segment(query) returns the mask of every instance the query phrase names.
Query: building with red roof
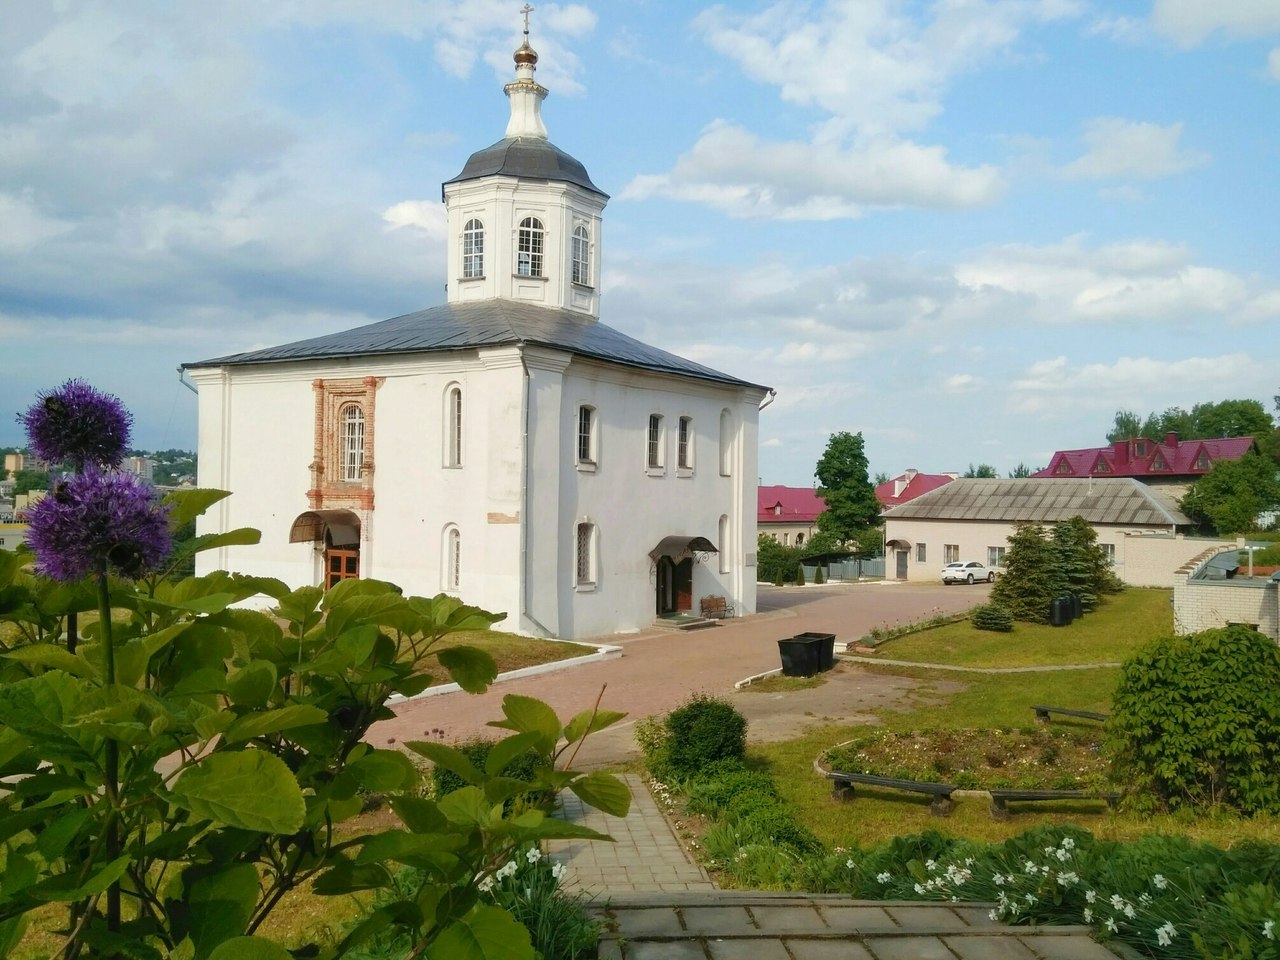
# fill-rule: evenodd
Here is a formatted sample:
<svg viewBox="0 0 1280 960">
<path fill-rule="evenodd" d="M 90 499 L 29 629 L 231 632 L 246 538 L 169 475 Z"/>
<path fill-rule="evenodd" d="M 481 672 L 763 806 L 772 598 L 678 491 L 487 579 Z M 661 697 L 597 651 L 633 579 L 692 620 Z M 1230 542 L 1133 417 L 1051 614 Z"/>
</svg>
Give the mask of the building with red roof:
<svg viewBox="0 0 1280 960">
<path fill-rule="evenodd" d="M 758 531 L 769 535 L 785 546 L 801 546 L 817 532 L 817 516 L 826 510 L 826 502 L 814 489 L 772 485 L 758 487 L 758 502 L 757 523 Z"/>
<path fill-rule="evenodd" d="M 936 489 L 958 478 L 958 473 L 924 474 L 911 467 L 898 477 L 876 486 L 875 493 L 882 507 L 886 510 L 910 501 L 923 494 Z"/>
<path fill-rule="evenodd" d="M 1223 460 L 1238 460 L 1257 446 L 1251 436 L 1180 441 L 1175 433 L 1169 433 L 1160 442 L 1144 438 L 1119 440 L 1108 446 L 1055 452 L 1046 468 L 1031 475 L 1036 478 L 1129 477 L 1150 484 L 1187 486 L 1210 471 L 1214 463 Z"/>
</svg>

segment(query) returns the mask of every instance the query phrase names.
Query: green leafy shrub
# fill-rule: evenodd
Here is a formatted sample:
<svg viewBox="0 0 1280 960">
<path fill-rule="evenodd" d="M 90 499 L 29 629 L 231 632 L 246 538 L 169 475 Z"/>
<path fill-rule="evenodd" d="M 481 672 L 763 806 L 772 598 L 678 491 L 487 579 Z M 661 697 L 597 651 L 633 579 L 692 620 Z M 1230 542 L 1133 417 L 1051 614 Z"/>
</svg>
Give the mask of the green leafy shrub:
<svg viewBox="0 0 1280 960">
<path fill-rule="evenodd" d="M 1004 607 L 994 603 L 977 606 L 972 612 L 970 619 L 976 629 L 1001 632 L 1009 632 L 1013 630 L 1014 620 L 1012 613 Z"/>
<path fill-rule="evenodd" d="M 1153 641 L 1124 665 L 1107 727 L 1115 774 L 1140 801 L 1159 808 L 1196 807 L 1223 804 L 1247 813 L 1280 811 L 1280 782 L 1274 774 L 1280 759 L 1280 651 L 1275 642 L 1246 626 L 1234 626 Z"/>
<path fill-rule="evenodd" d="M 490 775 L 508 778 L 532 784 L 538 779 L 539 758 L 536 752 L 529 750 L 514 757 L 500 769 L 490 771 L 488 761 L 497 741 L 477 737 L 455 746 L 476 769 L 488 771 Z M 456 772 L 444 766 L 434 766 L 431 772 L 432 785 L 436 799 L 440 799 L 467 786 L 468 782 Z M 509 812 L 513 803 L 528 805 L 541 803 L 553 798 L 544 792 L 536 791 L 510 798 L 506 802 L 506 807 Z"/>
<path fill-rule="evenodd" d="M 643 757 L 645 764 L 652 776 L 661 781 L 669 779 L 668 745 L 670 738 L 670 732 L 666 725 L 665 717 L 657 714 L 639 719 L 634 726 L 634 737 Z"/>
<path fill-rule="evenodd" d="M 741 760 L 745 755 L 746 719 L 725 700 L 698 693 L 682 706 L 674 710 L 667 716 L 666 725 L 670 735 L 667 744 L 667 760 L 673 773 L 680 778 L 693 777 L 709 765 L 724 760 Z"/>
<path fill-rule="evenodd" d="M 821 585 L 825 583 L 825 577 L 823 568 L 820 564 L 815 567 L 814 584 Z"/>
<path fill-rule="evenodd" d="M 772 805 L 753 810 L 750 815 L 739 818 L 738 825 L 745 838 L 763 844 L 772 844 L 783 847 L 798 854 L 815 854 L 823 849 L 821 841 L 806 827 L 801 824 L 781 805 L 775 801 Z"/>
<path fill-rule="evenodd" d="M 741 803 L 745 797 L 760 796 L 777 803 L 777 792 L 772 778 L 766 774 L 746 769 L 739 762 L 736 769 L 729 768 L 729 760 L 721 764 L 722 772 L 709 773 L 691 781 L 687 786 L 687 799 L 690 812 L 714 816 L 727 809 L 736 802 Z"/>
</svg>

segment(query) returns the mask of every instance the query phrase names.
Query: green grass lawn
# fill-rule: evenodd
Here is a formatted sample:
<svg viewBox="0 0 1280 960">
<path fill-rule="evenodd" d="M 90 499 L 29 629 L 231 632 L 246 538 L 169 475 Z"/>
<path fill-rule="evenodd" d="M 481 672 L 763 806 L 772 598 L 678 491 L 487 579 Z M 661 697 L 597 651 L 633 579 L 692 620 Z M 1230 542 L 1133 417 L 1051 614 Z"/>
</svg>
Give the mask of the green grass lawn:
<svg viewBox="0 0 1280 960">
<path fill-rule="evenodd" d="M 1151 817 L 1112 812 L 1101 801 L 1014 804 L 1012 818 L 1003 822 L 992 819 L 986 799 L 958 797 L 952 814 L 944 818 L 932 816 L 927 796 L 859 787 L 857 799 L 839 802 L 832 797 L 830 782 L 813 771 L 813 762 L 826 748 L 868 732 L 865 726 L 834 725 L 811 728 L 795 740 L 749 747 L 749 759 L 773 775 L 780 791 L 801 821 L 829 845 L 868 847 L 902 835 L 932 830 L 988 841 L 1000 841 L 1044 823 L 1073 823 L 1105 838 L 1126 839 L 1149 833 L 1181 834 L 1227 846 L 1248 838 L 1280 843 L 1280 817 Z M 890 641 L 880 649 L 885 657 L 972 666 L 1024 666 L 1063 663 L 1097 663 L 1122 660 L 1148 640 L 1171 632 L 1170 591 L 1133 589 L 1112 597 L 1096 612 L 1065 628 L 1018 624 L 1012 634 L 986 633 L 961 622 Z M 925 686 L 905 710 L 881 714 L 882 726 L 895 730 L 938 728 L 1021 728 L 1035 725 L 1031 704 L 1046 704 L 1106 713 L 1120 673 L 1114 668 L 1028 673 L 974 674 L 915 667 L 893 667 L 864 660 L 870 670 L 921 679 Z M 946 690 L 934 685 L 945 680 Z M 957 681 L 963 689 L 951 692 Z"/>
<path fill-rule="evenodd" d="M 1101 663 L 1123 661 L 1149 639 L 1172 632 L 1171 590 L 1130 588 L 1121 593 L 1105 597 L 1101 607 L 1064 627 L 1017 623 L 1011 633 L 976 630 L 967 620 L 886 641 L 877 647 L 877 655 L 892 659 L 977 667 L 1002 667 Z"/>
</svg>

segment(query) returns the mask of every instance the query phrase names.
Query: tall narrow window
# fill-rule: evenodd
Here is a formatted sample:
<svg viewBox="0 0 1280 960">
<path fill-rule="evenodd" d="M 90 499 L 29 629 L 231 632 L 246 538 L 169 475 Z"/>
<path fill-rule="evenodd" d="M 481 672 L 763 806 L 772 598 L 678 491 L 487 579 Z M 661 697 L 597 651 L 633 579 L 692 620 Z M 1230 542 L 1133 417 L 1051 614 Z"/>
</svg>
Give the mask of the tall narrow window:
<svg viewBox="0 0 1280 960">
<path fill-rule="evenodd" d="M 360 480 L 363 461 L 364 433 L 364 414 L 360 405 L 352 403 L 345 406 L 341 413 L 341 476 L 343 481 L 356 482 Z"/>
<path fill-rule="evenodd" d="M 524 277 L 543 277 L 543 240 L 544 234 L 542 222 L 532 216 L 521 221 L 517 238 L 517 275 Z"/>
<path fill-rule="evenodd" d="M 727 515 L 721 515 L 719 519 L 718 532 L 719 539 L 717 544 L 719 551 L 719 572 L 723 574 L 729 572 L 730 555 L 729 532 L 729 520 Z"/>
<path fill-rule="evenodd" d="M 462 275 L 464 279 L 470 279 L 484 277 L 484 228 L 482 222 L 477 219 L 471 219 L 464 225 L 463 236 Z"/>
<path fill-rule="evenodd" d="M 596 460 L 595 429 L 595 409 L 587 405 L 581 405 L 578 411 L 577 442 L 577 461 L 581 464 L 595 464 Z"/>
<path fill-rule="evenodd" d="M 719 455 L 720 463 L 720 475 L 725 476 L 730 476 L 732 472 L 732 416 L 729 410 L 725 409 L 720 414 Z"/>
<path fill-rule="evenodd" d="M 927 555 L 926 544 L 922 543 L 918 543 L 916 551 L 916 561 L 919 563 L 923 563 L 927 562 Z"/>
<path fill-rule="evenodd" d="M 651 414 L 648 422 L 647 445 L 647 467 L 651 469 L 661 468 L 663 464 L 662 459 L 662 450 L 663 444 L 662 429 L 663 417 L 658 414 Z"/>
<path fill-rule="evenodd" d="M 584 226 L 580 225 L 574 228 L 572 239 L 571 275 L 573 284 L 590 285 L 591 281 L 588 232 Z"/>
<path fill-rule="evenodd" d="M 449 467 L 460 467 L 462 463 L 462 392 L 460 386 L 454 385 L 449 388 L 446 395 L 445 428 L 446 439 L 445 452 L 445 464 Z"/>
<path fill-rule="evenodd" d="M 457 592 L 460 588 L 461 558 L 461 540 L 459 530 L 455 527 L 449 527 L 445 539 L 445 554 L 443 567 L 444 573 L 444 587 L 446 591 Z"/>
<path fill-rule="evenodd" d="M 577 584 L 581 586 L 594 584 L 595 580 L 593 549 L 594 525 L 587 522 L 577 524 L 576 533 L 576 556 L 575 560 L 576 580 Z"/>
<path fill-rule="evenodd" d="M 679 418 L 678 431 L 678 446 L 677 467 L 683 469 L 691 469 L 693 465 L 692 450 L 692 417 L 683 416 Z"/>
</svg>

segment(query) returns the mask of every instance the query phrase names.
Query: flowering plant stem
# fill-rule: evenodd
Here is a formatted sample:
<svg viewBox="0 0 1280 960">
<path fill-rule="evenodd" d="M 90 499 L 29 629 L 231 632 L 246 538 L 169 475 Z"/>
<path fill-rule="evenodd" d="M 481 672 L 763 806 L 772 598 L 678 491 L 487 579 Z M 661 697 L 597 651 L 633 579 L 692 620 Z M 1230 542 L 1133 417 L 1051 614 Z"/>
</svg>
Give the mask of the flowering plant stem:
<svg viewBox="0 0 1280 960">
<path fill-rule="evenodd" d="M 119 815 L 119 745 L 115 739 L 108 738 L 105 743 L 104 790 L 112 812 L 107 822 L 106 848 L 108 860 L 113 861 L 120 856 L 121 846 Z M 98 563 L 97 580 L 101 640 L 104 653 L 104 680 L 109 696 L 116 681 L 111 602 L 106 559 Z M 113 933 L 119 932 L 121 919 L 121 888 L 118 879 L 107 888 L 107 929 Z"/>
</svg>

